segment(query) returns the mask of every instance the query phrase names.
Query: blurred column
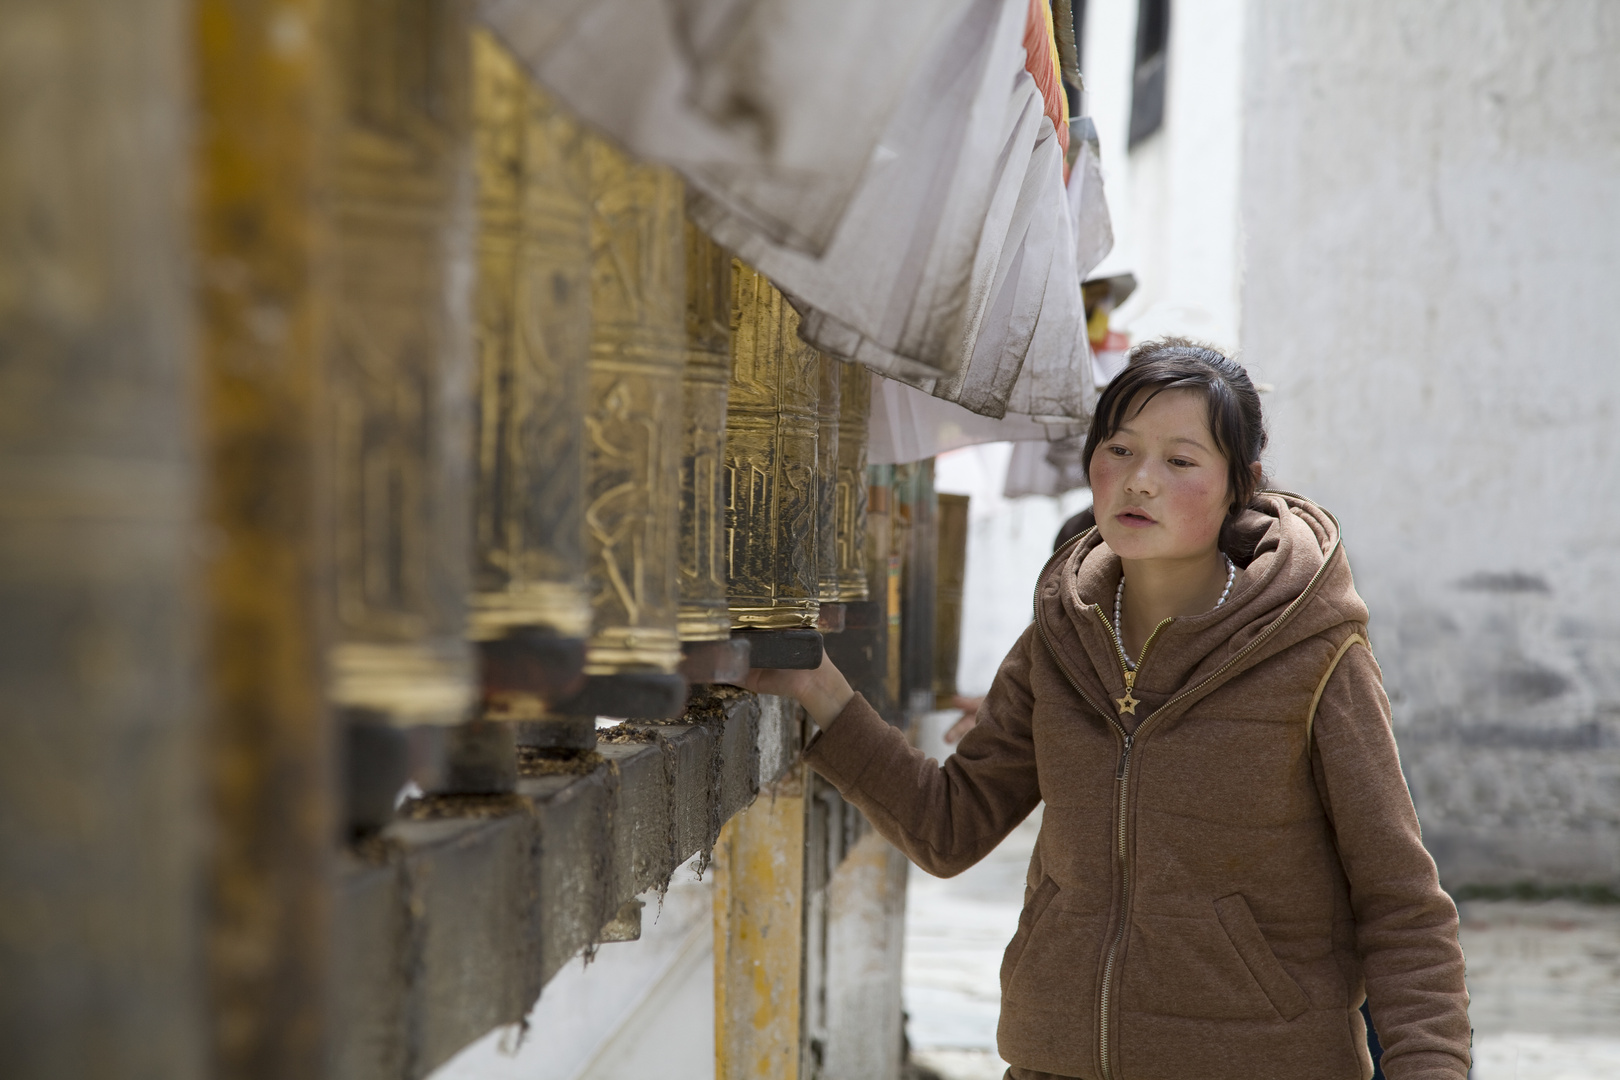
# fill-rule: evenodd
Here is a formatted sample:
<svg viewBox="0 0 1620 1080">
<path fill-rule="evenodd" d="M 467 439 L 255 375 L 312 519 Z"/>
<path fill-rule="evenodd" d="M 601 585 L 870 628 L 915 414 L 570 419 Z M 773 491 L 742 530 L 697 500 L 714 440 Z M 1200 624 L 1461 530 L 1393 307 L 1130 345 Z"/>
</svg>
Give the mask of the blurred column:
<svg viewBox="0 0 1620 1080">
<path fill-rule="evenodd" d="M 725 450 L 725 489 L 728 592 L 732 627 L 757 634 L 751 638 L 755 665 L 811 668 L 820 663 L 821 639 L 815 628 L 819 617 L 820 589 L 817 561 L 820 361 L 817 353 L 798 338 L 798 315 L 767 279 L 739 261 L 733 264 L 732 361 Z"/>
<path fill-rule="evenodd" d="M 473 31 L 473 105 L 478 193 L 475 551 L 470 633 L 480 652 L 483 695 L 483 719 L 458 734 L 458 789 L 503 787 L 511 756 L 512 722 L 540 724 L 542 730 L 524 729 L 528 740 L 561 746 L 594 744 L 594 716 L 580 721 L 553 716 L 547 709 L 581 690 L 591 611 L 586 591 L 583 510 L 585 381 L 591 329 L 590 165 L 586 133 L 532 82 L 492 33 Z"/>
<path fill-rule="evenodd" d="M 679 631 L 684 655 L 681 670 L 691 682 L 712 682 L 740 677 L 748 668 L 748 641 L 731 637 L 731 621 L 727 602 L 721 469 L 725 446 L 726 416 L 731 360 L 732 257 L 689 221 L 686 226 L 687 356 L 684 378 L 684 440 L 681 468 L 680 597 Z"/>
<path fill-rule="evenodd" d="M 581 713 L 650 718 L 678 716 L 684 705 L 685 683 L 676 672 L 680 659 L 678 558 L 683 399 L 682 376 L 686 358 L 686 232 L 683 187 L 673 171 L 632 161 L 600 138 L 590 138 L 592 279 L 592 323 L 586 427 L 586 523 L 593 624 L 587 655 L 588 687 L 569 707 Z"/>
<path fill-rule="evenodd" d="M 345 724 L 350 824 L 364 830 L 388 819 L 410 748 L 409 768 L 425 788 L 442 783 L 443 728 L 468 719 L 474 685 L 472 652 L 465 635 L 470 577 L 470 410 L 472 325 L 469 294 L 476 225 L 470 150 L 470 57 L 465 3 L 411 0 L 339 0 L 326 13 L 334 58 L 331 143 L 320 170 L 332 220 L 320 267 L 323 301 L 323 476 L 333 558 L 329 694 Z"/>
<path fill-rule="evenodd" d="M 0 478 L 0 925 L 0 1075 L 41 1080 L 138 1077 L 197 1078 L 208 1073 L 198 884 L 202 869 L 198 667 L 199 480 L 186 208 L 191 120 L 188 7 L 172 0 L 10 0 L 0 7 Z"/>
</svg>

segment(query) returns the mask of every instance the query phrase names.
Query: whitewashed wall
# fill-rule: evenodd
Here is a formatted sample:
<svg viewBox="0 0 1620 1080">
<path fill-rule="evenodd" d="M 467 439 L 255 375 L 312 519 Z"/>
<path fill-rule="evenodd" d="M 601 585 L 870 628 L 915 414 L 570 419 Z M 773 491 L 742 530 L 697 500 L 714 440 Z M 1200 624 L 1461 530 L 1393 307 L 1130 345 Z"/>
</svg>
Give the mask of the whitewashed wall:
<svg viewBox="0 0 1620 1080">
<path fill-rule="evenodd" d="M 1108 198 L 1116 236 L 1115 249 L 1094 276 L 1130 271 L 1138 276 L 1139 290 L 1116 315 L 1114 323 L 1138 341 L 1170 333 L 1188 335 L 1230 349 L 1238 345 L 1240 308 L 1239 182 L 1240 178 L 1244 0 L 1200 0 L 1172 5 L 1164 123 L 1159 132 L 1127 151 L 1138 0 L 1089 0 L 1081 59 L 1089 109 L 1098 129 Z"/>
<path fill-rule="evenodd" d="M 1427 836 L 1449 884 L 1620 880 L 1620 346 L 1620 5 L 1608 0 L 1329 3 L 1325 0 L 1249 0 L 1242 205 L 1246 237 L 1242 344 L 1251 372 L 1277 387 L 1269 402 L 1277 480 L 1320 501 L 1340 516 L 1359 586 L 1374 611 L 1373 641 L 1394 700 L 1400 746 Z"/>
</svg>

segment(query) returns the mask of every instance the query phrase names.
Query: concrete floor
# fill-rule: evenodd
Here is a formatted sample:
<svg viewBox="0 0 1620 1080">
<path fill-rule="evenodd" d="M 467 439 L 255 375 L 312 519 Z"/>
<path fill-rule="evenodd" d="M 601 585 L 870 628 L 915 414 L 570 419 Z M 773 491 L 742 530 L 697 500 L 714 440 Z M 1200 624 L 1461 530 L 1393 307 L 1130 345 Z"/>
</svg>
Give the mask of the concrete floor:
<svg viewBox="0 0 1620 1080">
<path fill-rule="evenodd" d="M 1469 901 L 1461 905 L 1461 938 L 1467 961 L 1476 1058 L 1471 1080 L 1617 1080 L 1620 1076 L 1620 907 L 1548 902 Z M 1026 866 L 1039 825 L 1040 809 L 981 863 L 954 879 L 938 880 L 912 867 L 908 897 L 904 995 L 914 1060 L 949 1080 L 1000 1080 L 1005 1065 L 995 1053 L 995 1028 L 999 1005 L 998 974 L 1002 953 L 1017 925 Z M 945 749 L 937 740 L 949 717 L 942 713 L 926 721 L 919 742 L 933 755 Z"/>
</svg>

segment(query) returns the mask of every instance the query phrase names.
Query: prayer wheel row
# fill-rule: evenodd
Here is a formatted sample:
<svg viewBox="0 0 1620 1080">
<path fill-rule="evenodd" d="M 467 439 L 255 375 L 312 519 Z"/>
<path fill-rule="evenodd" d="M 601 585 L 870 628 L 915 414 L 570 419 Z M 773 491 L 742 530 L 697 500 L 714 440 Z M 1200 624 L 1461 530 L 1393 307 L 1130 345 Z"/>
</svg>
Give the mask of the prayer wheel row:
<svg viewBox="0 0 1620 1080">
<path fill-rule="evenodd" d="M 334 187 L 325 365 L 326 504 L 333 545 L 330 698 L 350 727 L 350 759 L 373 766 L 396 731 L 502 721 L 575 722 L 576 737 L 591 743 L 595 715 L 678 716 L 687 683 L 744 663 L 733 636 L 814 635 L 844 603 L 864 598 L 865 439 L 870 377 L 864 369 L 825 358 L 797 337 L 798 315 L 768 281 L 717 247 L 685 218 L 683 185 L 670 170 L 633 161 L 557 108 L 494 37 L 452 18 L 408 20 L 387 5 L 353 5 L 348 43 L 376 52 L 344 85 L 329 154 Z M 692 665 L 705 648 L 724 662 Z M 470 274 L 470 304 L 456 296 Z"/>
</svg>

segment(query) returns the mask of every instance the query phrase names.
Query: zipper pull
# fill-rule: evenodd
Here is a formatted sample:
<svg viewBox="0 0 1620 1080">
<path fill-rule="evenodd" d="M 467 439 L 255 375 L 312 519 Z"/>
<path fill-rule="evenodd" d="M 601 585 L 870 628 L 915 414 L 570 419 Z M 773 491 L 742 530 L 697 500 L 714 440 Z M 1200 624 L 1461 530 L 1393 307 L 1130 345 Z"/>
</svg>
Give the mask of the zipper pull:
<svg viewBox="0 0 1620 1080">
<path fill-rule="evenodd" d="M 1125 774 L 1134 739 L 1134 734 L 1125 734 L 1124 743 L 1116 773 L 1116 781 L 1123 781 Z"/>
<path fill-rule="evenodd" d="M 1134 683 L 1137 673 L 1136 669 L 1126 668 L 1124 672 L 1124 677 L 1125 683 L 1128 689 L 1134 689 Z"/>
</svg>

